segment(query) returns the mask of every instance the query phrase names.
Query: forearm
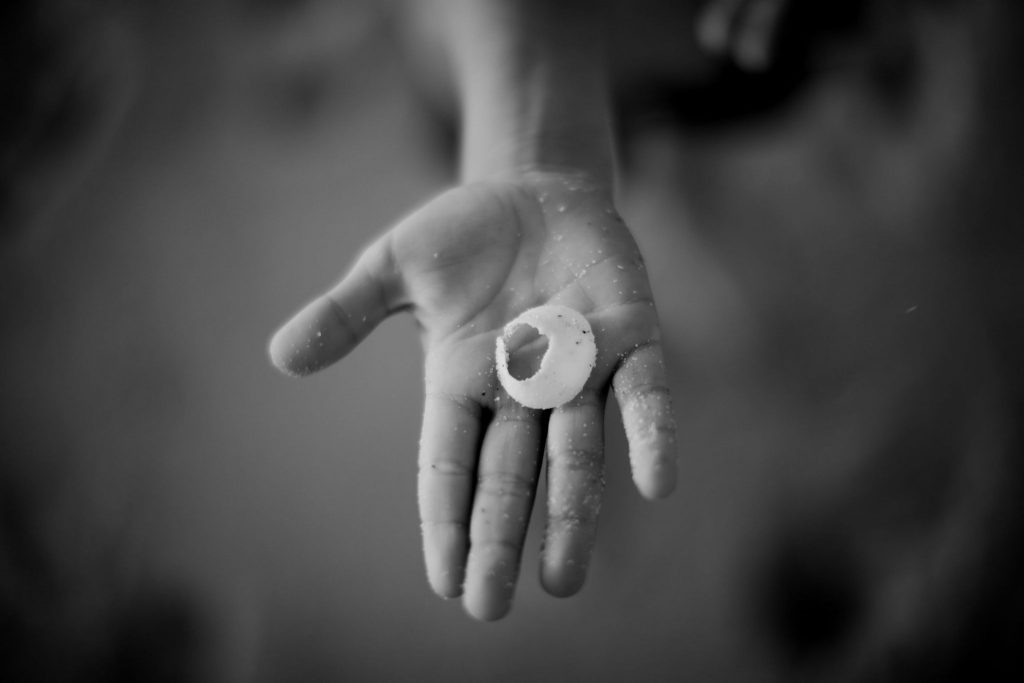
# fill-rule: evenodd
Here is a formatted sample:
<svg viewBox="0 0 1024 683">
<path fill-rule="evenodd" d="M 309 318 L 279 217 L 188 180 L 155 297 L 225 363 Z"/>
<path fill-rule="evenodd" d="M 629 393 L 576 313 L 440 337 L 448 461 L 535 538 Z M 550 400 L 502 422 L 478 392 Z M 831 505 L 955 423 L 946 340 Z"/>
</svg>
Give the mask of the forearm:
<svg viewBox="0 0 1024 683">
<path fill-rule="evenodd" d="M 562 0 L 442 0 L 447 15 L 450 51 L 460 96 L 462 119 L 461 175 L 464 182 L 531 170 L 569 170 L 586 172 L 600 182 L 612 182 L 613 160 L 607 77 L 603 40 L 604 27 L 600 1 Z"/>
</svg>

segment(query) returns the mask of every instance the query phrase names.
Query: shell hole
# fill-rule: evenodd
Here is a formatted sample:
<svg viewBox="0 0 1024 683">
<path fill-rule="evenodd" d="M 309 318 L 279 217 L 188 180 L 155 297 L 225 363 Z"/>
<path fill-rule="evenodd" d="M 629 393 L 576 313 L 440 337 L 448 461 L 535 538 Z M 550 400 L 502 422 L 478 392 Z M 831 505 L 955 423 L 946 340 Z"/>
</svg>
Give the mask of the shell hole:
<svg viewBox="0 0 1024 683">
<path fill-rule="evenodd" d="M 533 376 L 537 372 L 548 349 L 548 338 L 531 325 L 521 323 L 505 337 L 506 348 L 509 355 L 508 369 L 511 376 L 517 380 L 521 381 Z"/>
</svg>

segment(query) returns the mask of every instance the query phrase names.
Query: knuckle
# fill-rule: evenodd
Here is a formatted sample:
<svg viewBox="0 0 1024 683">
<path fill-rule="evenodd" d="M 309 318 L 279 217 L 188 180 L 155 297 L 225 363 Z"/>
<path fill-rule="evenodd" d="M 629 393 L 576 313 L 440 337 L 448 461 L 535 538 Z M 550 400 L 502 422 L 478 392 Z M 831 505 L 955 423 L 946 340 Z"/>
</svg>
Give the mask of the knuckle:
<svg viewBox="0 0 1024 683">
<path fill-rule="evenodd" d="M 580 473 L 590 473 L 603 471 L 603 450 L 596 447 L 576 447 L 565 445 L 551 447 L 548 454 L 550 466 L 565 471 Z"/>
<path fill-rule="evenodd" d="M 555 512 L 548 511 L 548 533 L 571 531 L 575 532 L 579 530 L 589 531 L 595 529 L 598 513 L 597 509 L 589 509 L 585 508 Z"/>
<path fill-rule="evenodd" d="M 517 556 L 521 550 L 521 545 L 514 539 L 505 536 L 495 535 L 489 535 L 485 536 L 481 536 L 471 539 L 471 547 L 477 551 L 484 551 L 490 554 L 508 555 Z"/>
<path fill-rule="evenodd" d="M 535 479 L 520 473 L 505 471 L 492 471 L 482 474 L 478 479 L 477 486 L 479 494 L 500 498 L 530 498 L 533 494 Z"/>
<path fill-rule="evenodd" d="M 472 398 L 464 395 L 447 392 L 439 392 L 435 391 L 426 393 L 426 400 L 437 401 L 451 405 L 460 412 L 473 419 L 478 419 L 483 415 L 484 409 L 482 405 Z"/>
<path fill-rule="evenodd" d="M 518 428 L 536 426 L 539 422 L 539 417 L 543 411 L 529 408 L 514 403 L 509 401 L 494 415 L 493 422 L 496 425 L 512 425 Z"/>
<path fill-rule="evenodd" d="M 616 388 L 616 397 L 622 410 L 635 413 L 655 419 L 671 413 L 671 393 L 669 387 L 663 383 L 653 382 L 654 383 L 637 384 L 621 388 Z"/>
<path fill-rule="evenodd" d="M 474 466 L 470 463 L 454 458 L 435 458 L 420 464 L 420 474 L 469 479 L 474 476 Z"/>
<path fill-rule="evenodd" d="M 341 341 L 345 345 L 353 344 L 360 339 L 359 330 L 356 325 L 351 314 L 340 301 L 330 294 L 325 294 L 320 297 L 318 302 L 320 306 L 330 312 L 330 316 L 336 325 L 335 329 Z"/>
<path fill-rule="evenodd" d="M 587 411 L 604 409 L 600 393 L 593 389 L 584 388 L 579 394 L 568 403 L 555 409 L 556 413 L 567 413 L 577 411 Z"/>
</svg>

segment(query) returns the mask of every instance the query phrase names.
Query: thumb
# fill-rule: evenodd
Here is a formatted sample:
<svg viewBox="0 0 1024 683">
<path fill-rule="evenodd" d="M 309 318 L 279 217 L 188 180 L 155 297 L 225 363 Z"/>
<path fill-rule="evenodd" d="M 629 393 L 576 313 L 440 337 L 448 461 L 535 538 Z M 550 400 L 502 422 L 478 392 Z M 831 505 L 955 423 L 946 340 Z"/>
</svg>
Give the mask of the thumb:
<svg viewBox="0 0 1024 683">
<path fill-rule="evenodd" d="M 269 343 L 269 353 L 272 363 L 282 372 L 295 376 L 305 376 L 318 371 L 342 359 L 369 335 L 376 326 L 400 308 L 396 303 L 400 298 L 401 280 L 394 263 L 390 239 L 388 234 L 370 245 L 359 258 L 349 272 L 333 289 L 311 301 L 278 330 Z"/>
</svg>

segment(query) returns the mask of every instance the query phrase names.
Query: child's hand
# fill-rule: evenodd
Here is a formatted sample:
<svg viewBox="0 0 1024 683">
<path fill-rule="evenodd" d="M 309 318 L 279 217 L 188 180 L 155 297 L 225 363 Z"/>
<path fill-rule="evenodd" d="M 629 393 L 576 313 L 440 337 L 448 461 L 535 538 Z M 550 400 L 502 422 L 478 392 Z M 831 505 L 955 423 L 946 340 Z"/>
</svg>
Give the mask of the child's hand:
<svg viewBox="0 0 1024 683">
<path fill-rule="evenodd" d="M 346 277 L 328 293 L 309 304 L 274 336 L 270 352 L 276 366 L 297 376 L 312 373 L 344 357 L 387 316 L 408 308 L 421 326 L 425 353 L 425 402 L 419 458 L 419 496 L 428 579 L 435 592 L 448 598 L 463 594 L 466 610 L 481 619 L 500 619 L 510 607 L 543 451 L 548 456 L 548 518 L 541 574 L 542 585 L 552 595 L 572 595 L 582 586 L 594 539 L 603 486 L 603 422 L 608 388 L 614 388 L 628 437 L 634 482 L 645 497 L 654 498 L 670 494 L 675 482 L 674 425 L 656 314 L 645 268 L 632 237 L 613 208 L 609 189 L 576 174 L 537 172 L 511 180 L 464 185 L 436 197 L 369 246 Z M 495 378 L 495 342 L 505 324 L 526 309 L 546 303 L 565 304 L 587 315 L 598 346 L 597 366 L 579 396 L 550 412 L 527 409 L 508 397 Z"/>
</svg>

